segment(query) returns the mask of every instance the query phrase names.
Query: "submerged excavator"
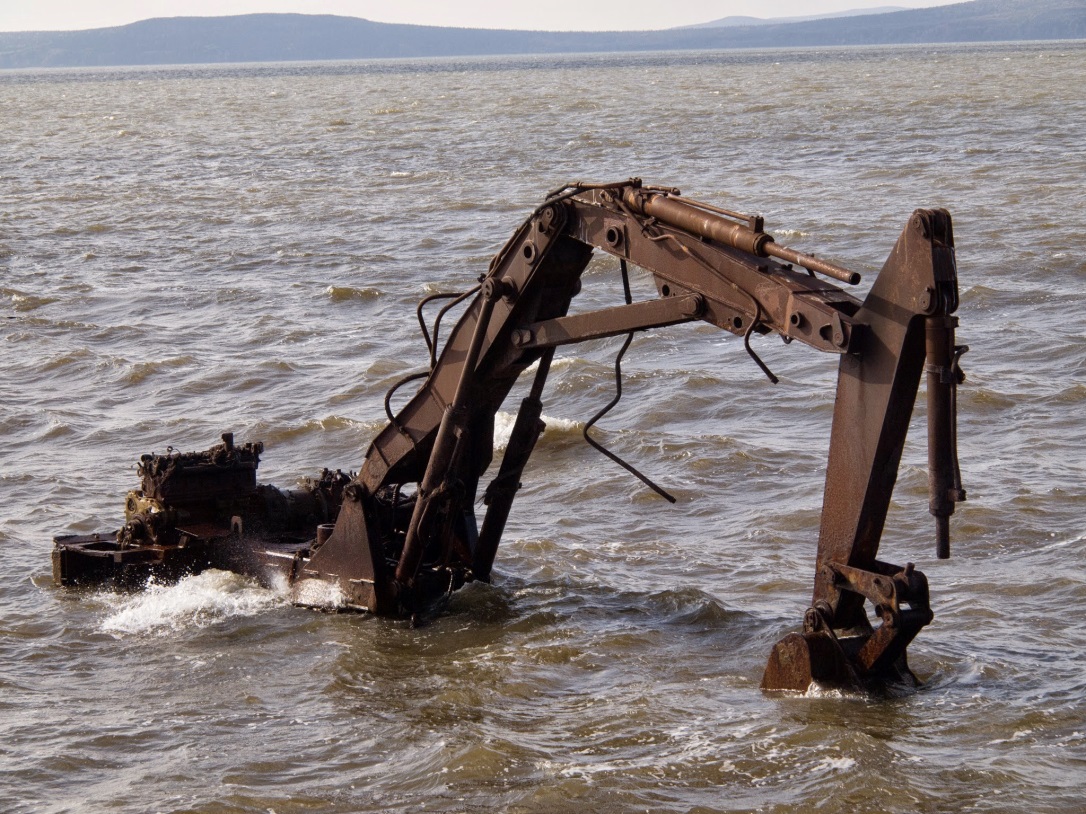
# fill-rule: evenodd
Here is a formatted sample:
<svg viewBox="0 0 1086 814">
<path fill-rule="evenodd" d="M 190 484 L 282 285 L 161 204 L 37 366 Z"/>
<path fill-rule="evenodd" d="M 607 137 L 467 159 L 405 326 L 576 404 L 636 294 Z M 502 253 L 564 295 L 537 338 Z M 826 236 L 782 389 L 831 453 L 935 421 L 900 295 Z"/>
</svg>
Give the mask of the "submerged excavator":
<svg viewBox="0 0 1086 814">
<path fill-rule="evenodd" d="M 949 518 L 964 496 L 956 454 L 956 388 L 964 379 L 959 362 L 967 347 L 955 344 L 958 290 L 951 216 L 943 209 L 914 211 L 863 302 L 824 278 L 855 285 L 860 275 L 831 262 L 781 246 L 764 230 L 763 219 L 688 199 L 675 189 L 645 185 L 637 178 L 610 184 L 574 183 L 550 193 L 498 252 L 476 286 L 463 293 L 431 295 L 419 303 L 418 317 L 429 352 L 429 369 L 398 382 L 384 399 L 388 422 L 372 441 L 358 474 L 327 471 L 289 491 L 256 483 L 262 443 L 235 444 L 231 433 L 205 452 L 144 455 L 138 466 L 142 486 L 127 495 L 124 527 L 118 532 L 56 537 L 52 556 L 57 584 L 132 587 L 217 566 L 288 585 L 296 605 L 403 617 L 418 614 L 469 581 L 489 582 L 499 542 L 532 450 L 544 428 L 541 397 L 558 346 L 626 334 L 625 350 L 634 332 L 699 320 L 742 337 L 747 352 L 773 382 L 777 380 L 751 347 L 751 335 L 773 333 L 840 357 L 812 599 L 800 631 L 785 636 L 770 653 L 762 689 L 805 691 L 812 684 L 861 690 L 918 682 L 906 663 L 906 648 L 932 617 L 927 580 L 911 563 L 901 566 L 878 559 L 879 545 L 920 380 L 926 377 L 930 510 L 935 519 L 937 557 L 949 557 Z M 626 304 L 569 316 L 568 312 L 595 249 L 619 259 Z M 481 481 L 493 458 L 495 413 L 524 373 L 532 377 L 499 467 L 481 495 L 485 510 L 480 526 L 475 511 Z M 634 302 L 629 287 L 629 265 L 651 272 L 659 297 Z M 607 408 L 585 427 L 585 439 L 671 501 L 664 490 L 590 437 L 588 429 Z M 417 379 L 423 383 L 401 410 L 391 410 L 392 391 Z M 467 308 L 439 347 L 440 320 L 457 305 Z M 430 330 L 423 308 L 445 299 Z"/>
</svg>

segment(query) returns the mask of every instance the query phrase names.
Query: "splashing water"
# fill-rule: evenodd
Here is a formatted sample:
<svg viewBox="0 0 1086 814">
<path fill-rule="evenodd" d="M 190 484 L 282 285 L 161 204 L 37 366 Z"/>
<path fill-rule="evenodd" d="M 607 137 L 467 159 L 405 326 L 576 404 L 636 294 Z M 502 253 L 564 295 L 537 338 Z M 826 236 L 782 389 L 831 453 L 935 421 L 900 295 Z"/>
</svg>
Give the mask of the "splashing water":
<svg viewBox="0 0 1086 814">
<path fill-rule="evenodd" d="M 101 631 L 120 635 L 143 634 L 165 634 L 187 629 L 209 627 L 230 618 L 255 615 L 284 602 L 284 593 L 261 587 L 253 580 L 226 571 L 208 570 L 170 585 L 151 582 L 145 591 L 134 595 L 108 595 L 116 601 L 116 607 L 101 625 Z"/>
</svg>

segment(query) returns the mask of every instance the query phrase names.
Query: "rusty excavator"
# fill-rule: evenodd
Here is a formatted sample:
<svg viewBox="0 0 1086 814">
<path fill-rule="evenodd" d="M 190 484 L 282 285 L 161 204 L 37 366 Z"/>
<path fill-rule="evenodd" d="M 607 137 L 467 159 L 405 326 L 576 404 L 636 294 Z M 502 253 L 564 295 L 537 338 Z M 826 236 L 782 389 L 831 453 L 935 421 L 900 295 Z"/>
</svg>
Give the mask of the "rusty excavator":
<svg viewBox="0 0 1086 814">
<path fill-rule="evenodd" d="M 543 428 L 541 396 L 558 346 L 626 334 L 653 328 L 700 320 L 743 337 L 746 350 L 771 380 L 776 379 L 750 346 L 751 335 L 774 332 L 840 358 L 812 599 L 800 632 L 789 633 L 772 649 L 761 687 L 804 692 L 813 683 L 855 689 L 917 683 L 905 660 L 908 644 L 932 618 L 926 577 L 910 563 L 900 567 L 878 558 L 879 545 L 920 380 L 926 377 L 930 512 L 935 518 L 937 557 L 949 557 L 949 518 L 964 496 L 956 454 L 956 388 L 964 379 L 959 362 L 967 347 L 954 344 L 959 299 L 951 216 L 943 209 L 914 211 L 863 302 L 822 277 L 855 285 L 858 273 L 778 244 L 763 228 L 763 219 L 688 199 L 674 189 L 646 185 L 636 178 L 609 184 L 575 183 L 551 192 L 514 233 L 470 291 L 426 297 L 417 312 L 430 357 L 429 369 L 399 382 L 423 381 L 406 405 L 395 414 L 386 395 L 387 424 L 374 438 L 358 474 L 327 470 L 290 491 L 256 483 L 262 443 L 235 444 L 230 433 L 208 451 L 143 456 L 138 466 L 142 486 L 127 495 L 124 527 L 117 532 L 55 537 L 52 567 L 57 584 L 135 586 L 215 567 L 287 582 L 296 605 L 397 616 L 415 615 L 471 580 L 487 582 L 523 471 Z M 567 311 L 581 289 L 581 276 L 596 249 L 618 258 L 627 304 L 573 315 Z M 481 496 L 486 511 L 479 526 L 475 512 L 480 482 L 492 461 L 495 413 L 524 373 L 532 378 L 499 467 Z M 629 287 L 629 264 L 651 272 L 659 297 L 634 302 Z M 591 440 L 586 426 L 585 439 L 668 499 L 672 497 L 629 464 Z M 458 304 L 467 309 L 439 347 L 440 320 Z M 430 329 L 422 309 L 445 299 Z"/>
</svg>

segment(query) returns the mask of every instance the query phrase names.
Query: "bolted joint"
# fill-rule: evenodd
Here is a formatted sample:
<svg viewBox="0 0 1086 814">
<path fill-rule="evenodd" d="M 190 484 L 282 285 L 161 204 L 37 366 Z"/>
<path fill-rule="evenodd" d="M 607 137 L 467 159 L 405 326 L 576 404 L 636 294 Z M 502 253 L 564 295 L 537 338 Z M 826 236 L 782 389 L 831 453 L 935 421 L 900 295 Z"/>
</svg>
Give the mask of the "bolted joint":
<svg viewBox="0 0 1086 814">
<path fill-rule="evenodd" d="M 518 290 L 515 282 L 511 279 L 507 277 L 500 280 L 494 277 L 489 277 L 484 281 L 481 292 L 485 300 L 493 303 L 501 299 L 512 300 L 516 297 Z"/>
<path fill-rule="evenodd" d="M 931 231 L 929 226 L 928 219 L 926 216 L 919 211 L 914 213 L 911 224 L 924 239 L 930 238 Z"/>
<path fill-rule="evenodd" d="M 545 208 L 540 212 L 536 225 L 536 230 L 543 235 L 549 235 L 562 225 L 564 220 L 560 210 L 556 207 L 552 205 Z"/>
</svg>

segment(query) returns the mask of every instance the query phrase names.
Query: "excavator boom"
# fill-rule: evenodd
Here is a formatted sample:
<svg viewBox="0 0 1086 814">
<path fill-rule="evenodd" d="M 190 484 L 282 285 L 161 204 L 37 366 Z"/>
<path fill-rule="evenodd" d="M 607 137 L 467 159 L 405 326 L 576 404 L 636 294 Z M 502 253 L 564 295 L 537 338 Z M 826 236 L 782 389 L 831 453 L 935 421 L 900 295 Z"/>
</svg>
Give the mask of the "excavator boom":
<svg viewBox="0 0 1086 814">
<path fill-rule="evenodd" d="M 414 395 L 394 414 L 386 397 L 387 425 L 374 437 L 358 475 L 328 472 L 293 504 L 323 507 L 317 538 L 263 546 L 252 570 L 278 568 L 287 575 L 297 604 L 357 609 L 383 615 L 411 615 L 470 580 L 488 581 L 521 476 L 542 430 L 542 394 L 558 346 L 698 320 L 741 336 L 751 357 L 774 383 L 776 379 L 750 346 L 751 334 L 775 333 L 839 357 L 839 372 L 812 601 L 800 632 L 787 635 L 772 651 L 763 681 L 765 690 L 804 690 L 813 682 L 854 687 L 916 681 L 906 663 L 906 646 L 931 617 L 926 578 L 910 564 L 898 567 L 876 558 L 920 378 L 927 376 L 931 513 L 935 516 L 938 556 L 949 555 L 948 519 L 964 496 L 955 454 L 956 386 L 963 378 L 958 364 L 965 347 L 954 345 L 958 296 L 951 218 L 944 210 L 916 210 L 863 302 L 828 280 L 854 285 L 860 276 L 837 265 L 776 243 L 759 218 L 686 199 L 676 190 L 629 180 L 608 184 L 572 184 L 553 192 L 512 235 L 473 290 L 447 298 L 430 333 L 420 303 L 419 316 L 430 353 L 428 369 L 401 382 L 422 381 Z M 618 258 L 627 304 L 570 315 L 584 272 L 595 250 Z M 486 510 L 480 527 L 475 512 L 481 480 L 492 462 L 494 417 L 522 374 L 533 376 L 496 475 L 482 492 Z M 58 582 L 80 583 L 79 539 L 58 537 L 54 559 Z M 629 264 L 651 272 L 659 296 L 634 303 L 628 284 Z M 440 348 L 439 321 L 454 305 L 471 300 Z M 230 545 L 245 550 L 245 511 L 230 518 Z M 120 534 L 133 546 L 133 524 L 152 525 L 136 511 Z M 152 505 L 155 524 L 169 526 L 171 505 Z M 668 499 L 669 495 L 612 453 L 602 450 Z M 164 491 L 145 477 L 144 493 Z M 98 535 L 98 551 L 109 550 L 109 539 Z"/>
</svg>

